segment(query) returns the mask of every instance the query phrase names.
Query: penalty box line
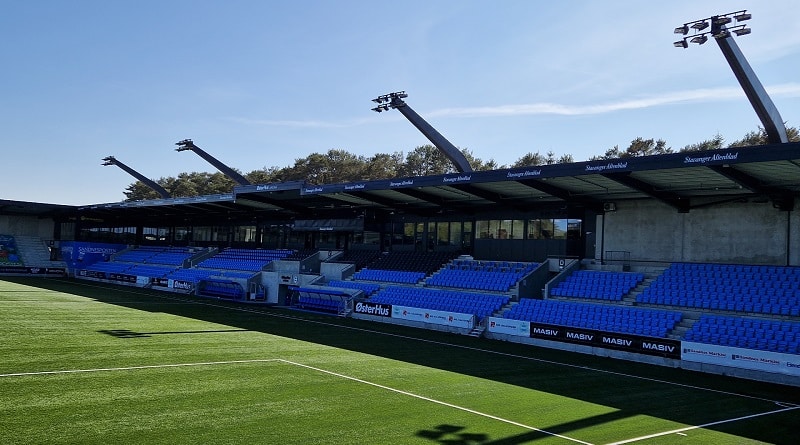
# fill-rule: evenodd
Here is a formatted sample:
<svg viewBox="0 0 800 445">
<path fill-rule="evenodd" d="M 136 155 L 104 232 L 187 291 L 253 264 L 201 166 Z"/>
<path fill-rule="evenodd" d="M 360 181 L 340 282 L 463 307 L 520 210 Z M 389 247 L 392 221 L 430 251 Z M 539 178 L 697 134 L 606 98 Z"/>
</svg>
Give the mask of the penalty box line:
<svg viewBox="0 0 800 445">
<path fill-rule="evenodd" d="M 312 366 L 281 359 L 279 361 L 296 366 L 363 384 L 375 387 L 406 396 L 422 400 L 469 413 L 519 427 L 525 429 L 556 437 L 573 442 L 588 445 L 593 445 L 592 443 L 551 432 L 504 418 L 446 402 L 383 385 L 354 377 Z"/>
</svg>

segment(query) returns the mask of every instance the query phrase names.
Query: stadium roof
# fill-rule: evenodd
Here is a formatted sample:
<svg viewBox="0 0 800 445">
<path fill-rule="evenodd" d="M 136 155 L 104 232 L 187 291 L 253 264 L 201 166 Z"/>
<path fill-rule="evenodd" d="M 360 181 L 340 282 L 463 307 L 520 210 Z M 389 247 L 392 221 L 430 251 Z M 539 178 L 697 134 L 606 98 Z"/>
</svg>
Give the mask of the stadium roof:
<svg viewBox="0 0 800 445">
<path fill-rule="evenodd" d="M 28 202 L 22 201 L 4 200 L 0 199 L 0 215 L 12 215 L 42 217 L 51 217 L 66 214 L 75 214 L 76 206 Z"/>
<path fill-rule="evenodd" d="M 334 184 L 312 185 L 302 181 L 282 183 L 238 186 L 229 194 L 91 205 L 78 208 L 81 215 L 105 219 L 112 217 L 155 219 L 248 215 L 255 213 L 278 219 L 300 217 L 325 217 L 334 211 L 374 208 L 423 215 L 437 214 L 442 210 L 472 212 L 504 208 L 522 211 L 534 209 L 542 204 L 567 203 L 602 211 L 605 204 L 624 200 L 650 198 L 667 204 L 682 212 L 725 202 L 751 198 L 772 200 L 777 208 L 790 210 L 795 196 L 800 196 L 800 142 L 693 152 L 463 173 Z"/>
</svg>

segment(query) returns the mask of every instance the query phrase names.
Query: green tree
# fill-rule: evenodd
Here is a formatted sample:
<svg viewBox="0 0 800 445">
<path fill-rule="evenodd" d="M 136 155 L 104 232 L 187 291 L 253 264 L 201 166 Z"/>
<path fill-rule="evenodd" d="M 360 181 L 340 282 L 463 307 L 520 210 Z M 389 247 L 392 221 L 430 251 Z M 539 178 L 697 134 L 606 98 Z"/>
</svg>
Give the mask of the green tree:
<svg viewBox="0 0 800 445">
<path fill-rule="evenodd" d="M 691 152 L 698 151 L 715 150 L 724 148 L 724 138 L 718 133 L 711 139 L 705 140 L 698 143 L 688 145 L 679 150 L 681 152 Z"/>
<path fill-rule="evenodd" d="M 539 166 L 545 164 L 545 157 L 538 152 L 534 153 L 533 152 L 529 152 L 515 161 L 511 166 L 513 168 L 531 166 Z"/>
<path fill-rule="evenodd" d="M 766 145 L 768 142 L 766 131 L 763 127 L 759 127 L 758 130 L 749 132 L 740 139 L 733 142 L 728 146 L 731 147 L 753 146 L 760 145 Z M 789 142 L 800 142 L 800 131 L 795 127 L 786 127 L 787 135 Z"/>
<path fill-rule="evenodd" d="M 401 176 L 425 176 L 452 173 L 456 171 L 454 164 L 437 147 L 428 144 L 428 145 L 419 146 L 407 155 L 401 171 Z"/>
<path fill-rule="evenodd" d="M 361 176 L 362 180 L 377 180 L 398 177 L 401 170 L 402 170 L 404 157 L 402 152 L 396 152 L 391 154 L 387 154 L 379 153 L 369 158 L 365 161 Z"/>
<path fill-rule="evenodd" d="M 247 180 L 253 184 L 264 184 L 281 182 L 282 169 L 272 166 L 274 167 L 265 167 L 259 170 L 252 171 L 244 175 Z"/>
<path fill-rule="evenodd" d="M 485 171 L 506 168 L 506 166 L 502 165 L 498 165 L 494 159 L 489 159 L 488 161 L 484 161 L 479 158 L 475 157 L 471 150 L 465 148 L 460 150 L 466 159 L 468 163 L 474 171 Z"/>
<path fill-rule="evenodd" d="M 126 201 L 135 201 L 159 199 L 162 196 L 154 190 L 140 181 L 136 181 L 128 186 L 123 193 L 126 197 Z M 166 179 L 162 178 L 154 182 L 162 186 Z"/>
<path fill-rule="evenodd" d="M 617 144 L 606 151 L 604 155 L 591 157 L 590 160 L 594 161 L 599 160 L 604 160 L 655 155 L 672 153 L 672 149 L 668 147 L 663 139 L 653 140 L 655 139 L 645 139 L 641 137 L 636 137 L 625 150 L 621 150 Z"/>
</svg>

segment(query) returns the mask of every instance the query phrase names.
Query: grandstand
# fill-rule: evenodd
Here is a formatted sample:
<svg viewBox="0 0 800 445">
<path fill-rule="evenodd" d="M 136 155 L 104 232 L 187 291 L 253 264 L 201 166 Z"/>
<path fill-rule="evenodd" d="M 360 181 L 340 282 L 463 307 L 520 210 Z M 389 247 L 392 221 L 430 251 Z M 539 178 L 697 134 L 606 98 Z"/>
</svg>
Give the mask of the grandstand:
<svg viewBox="0 0 800 445">
<path fill-rule="evenodd" d="M 796 208 L 799 142 L 691 153 L 639 157 L 619 161 L 598 161 L 408 178 L 364 183 L 313 185 L 302 182 L 238 186 L 233 194 L 76 207 L 14 202 L 0 209 L 16 209 L 0 215 L 2 273 L 34 274 L 49 270 L 62 260 L 61 275 L 205 297 L 281 306 L 332 315 L 437 330 L 763 380 L 786 382 L 797 378 L 795 326 L 800 319 L 800 221 Z M 737 356 L 756 357 L 746 362 L 720 358 Z M 22 245 L 27 236 L 39 241 Z"/>
</svg>

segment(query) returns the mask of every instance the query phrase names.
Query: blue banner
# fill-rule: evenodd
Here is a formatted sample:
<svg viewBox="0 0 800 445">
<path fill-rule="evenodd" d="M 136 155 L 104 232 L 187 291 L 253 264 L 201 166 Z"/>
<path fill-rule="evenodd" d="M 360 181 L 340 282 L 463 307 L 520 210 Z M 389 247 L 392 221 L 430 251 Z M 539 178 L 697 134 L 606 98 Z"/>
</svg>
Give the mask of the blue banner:
<svg viewBox="0 0 800 445">
<path fill-rule="evenodd" d="M 96 243 L 90 242 L 68 241 L 64 241 L 60 243 L 61 259 L 67 263 L 70 268 L 84 268 L 99 261 L 106 261 L 109 257 L 115 253 L 125 249 L 128 245 L 122 244 Z"/>
</svg>

